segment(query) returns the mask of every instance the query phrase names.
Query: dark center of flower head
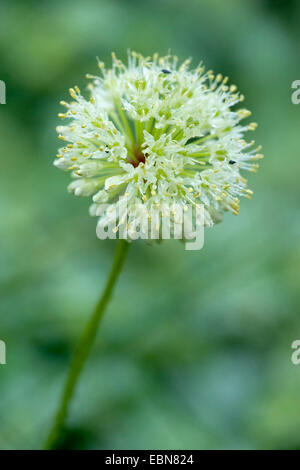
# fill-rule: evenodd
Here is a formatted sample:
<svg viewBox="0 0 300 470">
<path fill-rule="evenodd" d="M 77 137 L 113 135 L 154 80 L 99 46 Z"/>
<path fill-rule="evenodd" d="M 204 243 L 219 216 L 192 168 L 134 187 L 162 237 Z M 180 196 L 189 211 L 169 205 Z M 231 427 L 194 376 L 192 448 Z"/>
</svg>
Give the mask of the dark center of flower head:
<svg viewBox="0 0 300 470">
<path fill-rule="evenodd" d="M 134 152 L 134 157 L 130 158 L 129 161 L 134 167 L 134 168 L 138 167 L 141 163 L 145 164 L 147 154 L 144 154 L 140 148 L 138 147 L 137 146 Z"/>
</svg>

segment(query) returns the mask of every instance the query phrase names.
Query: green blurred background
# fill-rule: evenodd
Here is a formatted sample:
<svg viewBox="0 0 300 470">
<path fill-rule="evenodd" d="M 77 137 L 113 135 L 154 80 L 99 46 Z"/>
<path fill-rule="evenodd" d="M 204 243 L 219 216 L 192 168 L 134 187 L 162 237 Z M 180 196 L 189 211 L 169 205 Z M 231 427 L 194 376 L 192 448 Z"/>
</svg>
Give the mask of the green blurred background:
<svg viewBox="0 0 300 470">
<path fill-rule="evenodd" d="M 84 88 L 86 72 L 97 73 L 96 55 L 109 64 L 111 50 L 125 60 L 128 47 L 145 54 L 174 52 L 182 59 L 192 56 L 196 65 L 200 59 L 209 67 L 228 76 L 246 96 L 245 105 L 253 111 L 253 117 L 259 124 L 255 140 L 263 145 L 265 156 L 258 174 L 250 177 L 250 186 L 255 192 L 253 201 L 242 201 L 240 217 L 226 215 L 223 223 L 206 231 L 204 250 L 186 252 L 181 242 L 169 241 L 152 248 L 139 241 L 133 244 L 123 273 L 105 317 L 72 406 L 64 448 L 91 449 L 300 449 L 300 368 L 291 364 L 291 341 L 300 338 L 299 151 L 300 107 L 291 104 L 291 82 L 300 78 L 299 43 L 300 2 L 296 0 L 102 0 L 2 1 L 0 9 L 0 78 L 7 83 L 7 104 L 0 106 L 0 146 L 1 152 L 0 197 L 1 218 L 0 231 L 0 338 L 7 342 L 7 365 L 0 367 L 0 449 L 37 449 L 42 446 L 51 422 L 74 347 L 98 297 L 111 263 L 115 242 L 98 240 L 95 235 L 96 220 L 88 216 L 89 199 L 76 198 L 65 191 L 70 177 L 51 166 L 58 144 L 55 129 L 60 99 L 66 99 L 68 88 L 76 84 Z"/>
</svg>

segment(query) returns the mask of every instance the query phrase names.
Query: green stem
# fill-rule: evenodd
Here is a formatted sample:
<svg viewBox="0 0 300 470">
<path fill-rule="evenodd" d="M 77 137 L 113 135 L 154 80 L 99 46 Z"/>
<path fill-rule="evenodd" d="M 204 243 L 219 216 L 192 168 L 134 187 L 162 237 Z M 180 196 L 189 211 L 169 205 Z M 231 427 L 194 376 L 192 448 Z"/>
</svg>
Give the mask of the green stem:
<svg viewBox="0 0 300 470">
<path fill-rule="evenodd" d="M 68 413 L 69 406 L 72 398 L 80 375 L 91 350 L 93 344 L 97 333 L 98 326 L 110 298 L 117 279 L 120 273 L 124 263 L 129 246 L 127 241 L 120 239 L 117 246 L 113 263 L 103 294 L 98 302 L 92 315 L 86 326 L 79 342 L 73 358 L 63 392 L 61 400 L 52 429 L 46 442 L 45 449 L 55 449 L 59 443 Z"/>
</svg>

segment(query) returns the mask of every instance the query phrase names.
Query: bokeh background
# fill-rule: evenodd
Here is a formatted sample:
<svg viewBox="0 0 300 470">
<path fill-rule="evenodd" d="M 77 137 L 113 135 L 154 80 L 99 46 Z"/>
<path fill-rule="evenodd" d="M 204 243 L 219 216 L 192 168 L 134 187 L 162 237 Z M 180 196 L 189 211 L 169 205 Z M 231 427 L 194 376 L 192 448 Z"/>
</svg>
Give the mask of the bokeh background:
<svg viewBox="0 0 300 470">
<path fill-rule="evenodd" d="M 263 144 L 265 156 L 258 174 L 250 177 L 250 186 L 256 192 L 253 201 L 242 201 L 240 217 L 226 215 L 223 223 L 206 231 L 204 250 L 186 252 L 181 242 L 169 241 L 152 248 L 139 241 L 132 246 L 124 271 L 108 309 L 73 403 L 63 449 L 300 449 L 300 368 L 291 364 L 291 341 L 300 338 L 299 151 L 300 107 L 291 104 L 291 82 L 300 78 L 299 37 L 300 3 L 296 0 L 97 0 L 1 1 L 0 9 L 0 78 L 7 83 L 7 104 L 0 106 L 0 144 L 1 160 L 0 183 L 0 338 L 7 342 L 7 365 L 0 367 L 0 449 L 40 449 L 49 429 L 74 347 L 98 297 L 111 264 L 115 242 L 96 240 L 95 231 L 96 220 L 88 216 L 89 199 L 76 198 L 65 191 L 70 177 L 51 166 L 58 144 L 55 129 L 60 99 L 67 99 L 67 89 L 75 84 L 85 88 L 85 73 L 97 73 L 96 55 L 109 64 L 111 50 L 125 60 L 128 47 L 145 54 L 174 52 L 182 59 L 192 56 L 196 65 L 201 59 L 209 67 L 228 76 L 246 96 L 245 105 L 253 111 L 253 119 L 259 123 L 255 140 Z"/>
</svg>

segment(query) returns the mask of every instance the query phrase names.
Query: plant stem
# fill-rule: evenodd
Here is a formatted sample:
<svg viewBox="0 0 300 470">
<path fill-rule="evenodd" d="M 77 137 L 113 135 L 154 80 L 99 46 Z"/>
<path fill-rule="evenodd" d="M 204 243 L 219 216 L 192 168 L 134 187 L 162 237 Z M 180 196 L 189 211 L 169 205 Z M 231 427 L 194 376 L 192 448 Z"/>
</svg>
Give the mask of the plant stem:
<svg viewBox="0 0 300 470">
<path fill-rule="evenodd" d="M 69 371 L 61 399 L 60 405 L 57 412 L 54 424 L 46 442 L 45 449 L 55 449 L 59 443 L 68 413 L 69 406 L 72 398 L 81 372 L 88 357 L 95 339 L 100 321 L 111 296 L 114 286 L 123 266 L 129 246 L 129 243 L 125 240 L 120 239 L 117 246 L 113 263 L 104 291 L 96 306 L 94 311 L 84 330 L 75 352 Z"/>
</svg>

